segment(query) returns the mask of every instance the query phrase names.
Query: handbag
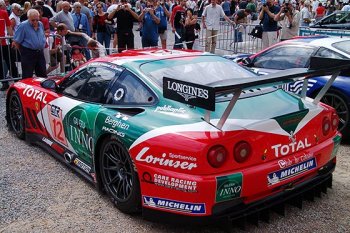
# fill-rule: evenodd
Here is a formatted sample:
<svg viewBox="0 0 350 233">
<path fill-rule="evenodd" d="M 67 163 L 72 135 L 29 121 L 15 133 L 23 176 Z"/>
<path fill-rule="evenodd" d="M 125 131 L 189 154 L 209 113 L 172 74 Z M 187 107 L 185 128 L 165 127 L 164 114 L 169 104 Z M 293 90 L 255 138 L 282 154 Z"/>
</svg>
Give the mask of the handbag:
<svg viewBox="0 0 350 233">
<path fill-rule="evenodd" d="M 116 33 L 116 29 L 115 29 L 114 25 L 110 24 L 106 24 L 106 32 L 111 35 L 115 33 Z"/>
<path fill-rule="evenodd" d="M 255 26 L 250 33 L 250 35 L 256 38 L 262 39 L 263 29 L 262 24 L 261 26 L 261 21 L 260 24 Z"/>
</svg>

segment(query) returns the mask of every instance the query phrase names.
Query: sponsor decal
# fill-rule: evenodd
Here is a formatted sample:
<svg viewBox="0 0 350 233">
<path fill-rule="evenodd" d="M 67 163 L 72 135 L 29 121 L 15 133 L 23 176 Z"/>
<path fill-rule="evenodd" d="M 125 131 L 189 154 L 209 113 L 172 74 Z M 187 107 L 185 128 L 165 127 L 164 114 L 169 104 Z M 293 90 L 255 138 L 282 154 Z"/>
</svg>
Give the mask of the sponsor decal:
<svg viewBox="0 0 350 233">
<path fill-rule="evenodd" d="M 116 118 L 119 118 L 117 119 L 121 118 L 123 120 L 127 121 L 128 120 L 128 116 L 118 112 L 116 115 Z"/>
<path fill-rule="evenodd" d="M 144 172 L 142 177 L 142 181 L 145 182 L 168 188 L 177 190 L 185 192 L 197 192 L 197 182 L 195 181 L 184 179 L 177 178 L 170 176 L 158 174 L 154 174 L 152 178 L 151 173 L 145 172 Z"/>
<path fill-rule="evenodd" d="M 197 167 L 197 163 L 177 160 L 179 159 L 183 160 L 196 161 L 196 158 L 189 156 L 185 156 L 172 154 L 162 153 L 161 158 L 155 156 L 150 154 L 146 154 L 146 153 L 149 149 L 149 147 L 145 147 L 141 149 L 141 151 L 137 154 L 136 159 L 137 161 L 144 162 L 149 164 L 153 164 L 166 167 L 179 168 L 185 170 L 192 170 L 192 169 Z M 173 158 L 175 159 L 170 159 Z"/>
<path fill-rule="evenodd" d="M 220 202 L 230 200 L 235 198 L 239 198 L 241 196 L 242 186 L 242 180 L 243 176 L 242 173 L 236 173 L 231 175 L 225 176 L 216 177 L 216 202 Z"/>
<path fill-rule="evenodd" d="M 102 129 L 103 131 L 107 131 L 108 132 L 116 135 L 121 137 L 125 137 L 125 133 L 118 131 L 112 128 L 110 128 L 103 126 Z"/>
<path fill-rule="evenodd" d="M 52 132 L 52 138 L 56 141 L 62 143 L 62 144 L 67 146 L 67 141 L 65 136 L 64 127 L 62 120 L 62 110 L 60 107 L 53 105 L 49 106 L 48 107 L 48 113 L 47 113 L 50 125 Z"/>
<path fill-rule="evenodd" d="M 151 207 L 170 210 L 180 212 L 195 214 L 204 214 L 206 213 L 205 204 L 203 203 L 195 203 L 183 202 L 155 197 L 143 196 L 143 201 L 145 206 L 149 206 Z"/>
<path fill-rule="evenodd" d="M 42 140 L 44 142 L 50 146 L 52 146 L 53 142 L 45 137 L 43 137 Z"/>
<path fill-rule="evenodd" d="M 208 110 L 215 111 L 215 93 L 214 88 L 209 87 L 202 85 L 197 84 L 164 77 L 163 80 L 163 96 L 166 98 L 172 99 L 180 102 L 203 108 Z"/>
<path fill-rule="evenodd" d="M 113 97 L 115 101 L 118 101 L 122 99 L 124 95 L 124 93 L 125 93 L 123 88 L 120 88 L 115 91 L 117 92 L 115 92 Z"/>
<path fill-rule="evenodd" d="M 84 129 L 86 128 L 86 123 L 82 120 L 76 117 L 73 117 L 73 124 L 77 126 L 79 127 L 77 128 Z"/>
<path fill-rule="evenodd" d="M 61 114 L 60 113 L 61 109 L 57 106 L 53 105 L 51 105 L 50 110 L 51 115 L 55 117 L 60 118 Z"/>
<path fill-rule="evenodd" d="M 174 108 L 170 105 L 166 105 L 162 106 L 157 106 L 157 107 L 154 112 L 159 112 L 174 113 L 181 113 L 183 114 L 187 111 L 183 108 Z"/>
<path fill-rule="evenodd" d="M 72 125 L 69 125 L 69 131 L 68 129 L 69 138 L 71 139 L 71 143 L 75 143 L 75 144 L 80 146 L 89 151 L 89 152 L 93 152 L 93 147 L 94 143 L 93 142 L 93 138 L 86 132 L 85 132 L 86 130 L 83 131 L 83 130 Z"/>
<path fill-rule="evenodd" d="M 274 145 L 270 148 L 274 150 L 274 153 L 277 158 L 278 157 L 281 155 L 283 156 L 288 154 L 296 152 L 303 149 L 307 148 L 311 146 L 311 144 L 309 143 L 307 138 L 303 138 L 305 139 L 297 141 L 295 140 L 293 141 L 289 144 L 280 144 Z"/>
<path fill-rule="evenodd" d="M 307 171 L 309 171 L 317 167 L 316 160 L 315 158 L 312 158 L 294 165 L 280 170 L 272 173 L 268 174 L 267 178 L 269 187 L 270 186 L 276 184 L 280 182 L 288 179 L 303 173 Z"/>
<path fill-rule="evenodd" d="M 332 159 L 335 157 L 338 152 L 339 147 L 340 145 L 341 139 L 342 137 L 338 135 L 337 136 L 333 138 L 333 140 L 334 146 L 332 151 L 331 158 Z"/>
<path fill-rule="evenodd" d="M 45 104 L 47 104 L 46 98 L 47 94 L 39 90 L 34 89 L 32 86 L 26 86 L 26 87 L 23 91 L 23 95 L 24 95 L 35 100 L 37 100 L 43 102 Z"/>
<path fill-rule="evenodd" d="M 116 120 L 109 116 L 107 116 L 105 120 L 105 123 L 109 125 L 113 128 L 117 127 L 118 128 L 125 129 L 123 130 L 128 130 L 129 126 L 129 124 L 127 124 L 120 120 Z"/>
<path fill-rule="evenodd" d="M 92 168 L 77 158 L 75 158 L 74 163 L 74 164 L 83 170 L 88 173 L 90 173 L 91 169 Z"/>
<path fill-rule="evenodd" d="M 299 157 L 295 157 L 286 159 L 282 159 L 278 161 L 278 164 L 280 168 L 285 168 L 297 163 L 305 161 L 310 159 L 313 158 L 313 154 L 311 153 L 309 154 L 305 154 Z"/>
</svg>

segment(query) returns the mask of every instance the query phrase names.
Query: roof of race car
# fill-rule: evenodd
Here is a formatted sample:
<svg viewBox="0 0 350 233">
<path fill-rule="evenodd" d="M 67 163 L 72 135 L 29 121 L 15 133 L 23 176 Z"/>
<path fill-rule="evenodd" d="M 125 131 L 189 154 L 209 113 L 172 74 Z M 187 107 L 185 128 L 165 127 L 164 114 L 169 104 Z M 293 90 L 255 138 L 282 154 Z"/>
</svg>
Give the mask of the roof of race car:
<svg viewBox="0 0 350 233">
<path fill-rule="evenodd" d="M 110 62 L 115 64 L 120 65 L 131 62 L 139 61 L 143 61 L 147 62 L 148 61 L 164 59 L 169 58 L 178 58 L 191 56 L 206 55 L 210 55 L 210 53 L 206 53 L 201 51 L 181 50 L 170 50 L 164 49 L 153 48 L 149 49 L 133 50 L 128 50 L 118 54 L 112 55 L 99 59 L 99 61 L 101 61 Z"/>
<path fill-rule="evenodd" d="M 288 40 L 283 43 L 288 44 L 294 43 L 299 44 L 304 44 L 306 43 L 313 46 L 320 46 L 332 49 L 332 50 L 336 49 L 331 45 L 334 43 L 344 41 L 349 41 L 350 43 L 350 38 L 331 37 L 327 36 L 309 36 L 305 37 L 301 36 L 302 37 L 295 37 L 294 39 Z"/>
</svg>

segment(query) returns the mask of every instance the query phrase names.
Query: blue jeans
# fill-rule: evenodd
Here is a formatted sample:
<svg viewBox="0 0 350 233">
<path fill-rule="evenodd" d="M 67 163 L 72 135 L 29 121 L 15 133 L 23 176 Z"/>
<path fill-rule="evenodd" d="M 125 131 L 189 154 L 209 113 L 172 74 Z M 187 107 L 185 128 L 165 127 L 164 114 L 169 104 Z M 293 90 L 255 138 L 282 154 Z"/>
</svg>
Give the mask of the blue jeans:
<svg viewBox="0 0 350 233">
<path fill-rule="evenodd" d="M 234 42 L 243 42 L 242 33 L 243 32 L 238 31 L 240 30 L 235 29 L 234 34 Z"/>
<path fill-rule="evenodd" d="M 144 35 L 142 38 L 142 46 L 143 48 L 150 47 L 157 47 L 158 45 L 158 35 L 156 39 L 152 39 L 144 38 Z"/>
<path fill-rule="evenodd" d="M 177 33 L 180 36 L 178 37 L 175 33 L 175 43 L 173 47 L 175 49 L 181 49 L 183 48 L 183 44 L 182 43 L 184 40 L 184 28 L 177 28 L 175 29 Z"/>
<path fill-rule="evenodd" d="M 108 56 L 110 53 L 110 49 L 109 51 L 110 45 L 111 35 L 109 33 L 105 32 L 98 32 L 97 35 L 97 41 L 101 44 L 103 45 L 103 43 L 106 49 L 107 53 Z"/>
</svg>

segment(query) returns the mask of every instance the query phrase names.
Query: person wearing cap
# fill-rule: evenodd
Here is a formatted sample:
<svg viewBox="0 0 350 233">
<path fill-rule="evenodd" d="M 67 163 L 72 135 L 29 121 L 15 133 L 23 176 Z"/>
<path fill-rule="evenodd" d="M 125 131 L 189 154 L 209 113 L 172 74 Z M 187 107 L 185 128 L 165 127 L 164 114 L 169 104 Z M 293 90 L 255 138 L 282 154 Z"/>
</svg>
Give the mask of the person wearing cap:
<svg viewBox="0 0 350 233">
<path fill-rule="evenodd" d="M 0 39 L 1 49 L 0 69 L 0 79 L 5 79 L 6 75 L 4 68 L 5 64 L 3 64 L 3 59 L 10 70 L 10 75 L 13 77 L 18 77 L 18 71 L 14 61 L 15 56 L 13 52 L 9 47 L 7 43 L 7 40 L 3 39 Z M 10 20 L 7 12 L 5 2 L 2 0 L 0 0 L 0 37 L 11 36 L 13 35 L 13 33 Z M 8 89 L 9 85 L 8 82 L 2 82 L 2 86 L 0 90 L 0 91 L 4 91 Z M 7 31 L 7 36 L 6 34 Z"/>
<path fill-rule="evenodd" d="M 27 13 L 28 19 L 20 24 L 17 30 L 14 35 L 13 42 L 13 46 L 20 50 L 21 56 L 22 78 L 28 78 L 33 76 L 33 72 L 34 70 L 37 77 L 47 77 L 46 68 L 46 64 L 44 54 L 44 48 L 46 43 L 45 36 L 44 27 L 40 20 L 40 16 L 38 11 L 34 9 L 30 9 Z"/>
<path fill-rule="evenodd" d="M 290 2 L 286 1 L 282 6 L 279 12 L 275 16 L 274 20 L 276 21 L 280 21 L 280 23 L 282 27 L 281 37 L 281 41 L 285 40 L 298 36 L 299 31 L 300 19 L 300 12 L 294 8 L 296 8 L 296 3 L 291 1 Z"/>
</svg>

